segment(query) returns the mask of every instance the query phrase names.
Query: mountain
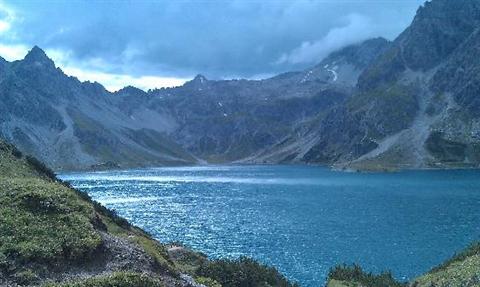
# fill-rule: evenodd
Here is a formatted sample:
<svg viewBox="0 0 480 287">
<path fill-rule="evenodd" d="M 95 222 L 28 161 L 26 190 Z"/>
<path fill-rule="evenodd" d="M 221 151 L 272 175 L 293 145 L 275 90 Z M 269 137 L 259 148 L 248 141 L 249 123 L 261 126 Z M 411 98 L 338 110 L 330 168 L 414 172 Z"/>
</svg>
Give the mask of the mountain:
<svg viewBox="0 0 480 287">
<path fill-rule="evenodd" d="M 471 0 L 450 1 L 446 0 L 436 0 L 425 3 L 418 11 L 411 25 L 360 76 L 356 94 L 349 103 L 350 114 L 357 115 L 360 125 L 356 127 L 366 136 L 363 142 L 371 142 L 371 147 L 368 152 L 357 158 L 352 158 L 347 166 L 362 167 L 422 168 L 427 167 L 477 167 L 480 161 L 479 122 L 476 76 L 474 70 L 480 67 L 475 57 L 475 42 L 478 38 L 478 30 L 480 18 L 480 2 Z"/>
<path fill-rule="evenodd" d="M 164 165 L 179 165 L 215 162 L 249 161 L 258 154 L 300 135 L 319 115 L 344 102 L 351 93 L 361 72 L 388 44 L 386 40 L 379 38 L 346 48 L 333 54 L 318 65 L 305 71 L 288 73 L 264 80 L 256 81 L 239 80 L 211 81 L 200 75 L 181 87 L 145 92 L 134 87 L 127 87 L 115 93 L 108 92 L 99 83 L 81 82 L 73 77 L 66 76 L 40 48 L 34 47 L 23 60 L 12 62 L 2 61 L 0 72 L 0 135 L 16 145 L 23 151 L 38 157 L 54 169 L 112 168 L 117 167 Z M 275 156 L 274 161 L 289 161 L 288 156 Z"/>
<path fill-rule="evenodd" d="M 75 78 L 66 76 L 40 48 L 34 47 L 23 60 L 12 62 L 3 61 L 0 75 L 0 135 L 18 146 L 22 151 L 37 156 L 54 169 L 79 169 L 107 163 L 119 163 L 125 166 L 132 166 L 174 164 L 190 164 L 196 162 L 195 158 L 165 136 L 170 126 L 153 124 L 142 118 L 136 119 L 127 116 L 109 102 L 110 94 L 99 83 L 81 82 Z M 162 120 L 160 115 L 154 120 Z"/>
<path fill-rule="evenodd" d="M 474 0 L 432 0 L 420 7 L 411 25 L 392 42 L 378 38 L 346 47 L 331 54 L 316 66 L 302 71 L 285 73 L 265 80 L 210 80 L 201 75 L 179 87 L 157 89 L 146 92 L 134 87 L 127 87 L 115 93 L 108 92 L 98 83 L 81 82 L 64 74 L 37 46 L 23 60 L 10 63 L 0 59 L 0 134 L 22 150 L 38 157 L 55 169 L 107 168 L 119 167 L 216 163 L 308 163 L 329 165 L 343 169 L 373 169 L 478 167 L 480 163 L 480 101 L 477 94 L 480 88 L 478 49 L 480 38 L 480 4 Z"/>
<path fill-rule="evenodd" d="M 226 260 L 208 260 L 205 255 L 190 250 L 180 245 L 163 244 L 156 241 L 144 231 L 132 225 L 112 211 L 91 200 L 88 195 L 72 188 L 67 184 L 56 179 L 55 174 L 42 163 L 33 157 L 23 155 L 18 149 L 0 140 L 0 286 L 47 286 L 51 287 L 114 286 L 172 287 L 239 286 L 294 287 L 286 279 L 273 268 L 267 267 L 247 258 L 232 261 Z"/>
<path fill-rule="evenodd" d="M 176 128 L 170 134 L 172 139 L 194 155 L 209 162 L 283 162 L 302 161 L 304 154 L 308 151 L 313 139 L 304 136 L 314 123 L 327 112 L 338 106 L 342 106 L 353 91 L 360 73 L 390 44 L 386 39 L 378 38 L 347 47 L 330 55 L 318 65 L 304 71 L 285 73 L 272 78 L 257 81 L 235 80 L 211 81 L 200 75 L 181 87 L 153 90 L 143 96 L 148 100 L 139 102 L 138 97 L 130 96 L 128 101 L 122 101 L 123 110 L 129 115 L 147 110 L 169 115 L 176 123 Z M 283 145 L 290 145 L 288 151 L 283 150 Z"/>
<path fill-rule="evenodd" d="M 479 113 L 480 108 L 478 74 L 479 65 L 478 56 L 480 5 L 478 1 L 470 0 L 449 1 L 445 0 L 432 0 L 420 7 L 412 23 L 403 33 L 375 57 L 359 75 L 357 85 L 343 103 L 331 109 L 310 127 L 309 131 L 282 148 L 295 153 L 291 147 L 300 143 L 305 148 L 304 139 L 312 139 L 307 153 L 300 158 L 301 162 L 329 164 L 339 168 L 360 169 L 438 168 L 478 167 L 480 162 Z"/>
</svg>

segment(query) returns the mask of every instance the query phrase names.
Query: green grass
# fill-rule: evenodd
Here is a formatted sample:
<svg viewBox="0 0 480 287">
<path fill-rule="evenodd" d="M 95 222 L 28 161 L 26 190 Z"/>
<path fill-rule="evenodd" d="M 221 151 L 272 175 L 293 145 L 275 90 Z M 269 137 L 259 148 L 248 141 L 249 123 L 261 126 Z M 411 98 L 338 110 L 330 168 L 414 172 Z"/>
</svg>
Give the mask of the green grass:
<svg viewBox="0 0 480 287">
<path fill-rule="evenodd" d="M 85 203 L 73 192 L 60 184 L 33 178 L 18 180 L 20 179 L 2 178 L 0 182 L 0 223 L 2 230 L 0 237 L 0 252 L 8 258 L 14 258 L 18 261 L 25 262 L 37 261 L 42 262 L 51 262 L 62 259 L 73 260 L 79 260 L 92 253 L 100 246 L 101 238 L 95 231 L 91 222 L 95 215 L 93 207 Z"/>
<path fill-rule="evenodd" d="M 413 286 L 418 287 L 451 287 L 474 286 L 480 286 L 480 255 L 471 256 L 461 261 L 456 261 L 444 268 L 438 271 L 429 273 L 416 279 Z"/>
<path fill-rule="evenodd" d="M 13 265 L 29 263 L 54 264 L 63 260 L 81 261 L 89 257 L 101 245 L 101 238 L 92 225 L 95 215 L 95 211 L 92 205 L 85 201 L 73 190 L 54 180 L 54 173 L 38 161 L 28 156 L 24 156 L 16 148 L 0 141 L 0 224 L 1 228 L 0 239 L 0 257 L 4 271 L 8 273 Z"/>
<path fill-rule="evenodd" d="M 337 266 L 331 269 L 328 276 L 328 287 L 358 287 L 362 286 L 373 287 L 403 287 L 407 286 L 406 283 L 402 283 L 395 280 L 390 272 L 387 272 L 377 275 L 364 271 L 360 266 L 356 265 L 349 266 L 347 265 L 340 265 L 342 266 Z"/>
<path fill-rule="evenodd" d="M 450 287 L 473 286 L 480 286 L 480 243 L 475 243 L 460 253 L 436 267 L 426 274 L 414 280 L 414 286 L 419 287 L 429 287 L 433 286 L 438 287 Z"/>
<path fill-rule="evenodd" d="M 129 239 L 143 248 L 143 250 L 153 258 L 157 263 L 159 265 L 163 268 L 171 273 L 175 274 L 177 271 L 175 268 L 174 263 L 169 259 L 166 247 L 153 239 L 143 234 L 130 235 Z"/>
<path fill-rule="evenodd" d="M 92 225 L 95 215 L 95 211 L 92 205 L 85 201 L 73 190 L 55 180 L 54 173 L 40 162 L 30 156 L 25 156 L 13 146 L 1 141 L 0 143 L 0 274 L 19 284 L 26 285 L 37 281 L 39 275 L 50 267 L 67 262 L 81 262 L 89 259 L 101 244 L 101 238 Z"/>
<path fill-rule="evenodd" d="M 139 246 L 149 255 L 155 260 L 159 267 L 168 272 L 174 275 L 179 272 L 174 262 L 170 260 L 168 255 L 166 246 L 153 239 L 151 236 L 144 231 L 134 226 L 130 225 L 128 227 L 119 225 L 119 224 L 115 222 L 120 220 L 119 219 L 115 220 L 112 216 L 107 216 L 102 214 L 101 217 L 104 224 L 109 234 L 110 234 L 128 239 L 131 242 Z M 124 220 L 123 218 L 120 219 Z"/>
<path fill-rule="evenodd" d="M 291 283 L 275 269 L 261 264 L 252 259 L 245 257 L 241 257 L 240 259 L 234 260 L 221 259 L 207 262 L 196 271 L 198 277 L 207 277 L 213 279 L 224 287 L 252 286 L 271 287 L 292 287 L 297 285 Z"/>
<path fill-rule="evenodd" d="M 195 282 L 196 282 L 200 284 L 204 285 L 208 287 L 222 287 L 222 285 L 216 281 L 210 278 L 202 277 L 197 277 L 196 279 L 195 277 Z"/>
<path fill-rule="evenodd" d="M 343 281 L 332 279 L 328 281 L 327 287 L 361 287 L 362 285 L 360 283 L 354 282 Z"/>
<path fill-rule="evenodd" d="M 58 284 L 52 283 L 43 285 L 43 287 L 163 287 L 165 286 L 159 279 L 153 278 L 151 276 L 143 274 L 124 272 L 119 272 L 106 276 L 102 276 L 90 278 L 85 280 L 64 283 Z"/>
<path fill-rule="evenodd" d="M 449 287 L 480 286 L 480 243 L 475 243 L 460 253 L 436 267 L 426 274 L 412 281 L 408 286 L 416 287 Z M 332 269 L 329 274 L 327 287 L 396 287 L 407 286 L 405 283 L 395 281 L 390 273 L 385 273 L 378 275 L 365 272 L 357 265 L 349 266 L 338 266 Z"/>
<path fill-rule="evenodd" d="M 0 177 L 35 177 L 42 176 L 40 172 L 35 170 L 29 162 L 25 158 L 22 153 L 13 146 L 6 143 L 0 140 Z"/>
<path fill-rule="evenodd" d="M 455 263 L 463 261 L 472 256 L 479 255 L 480 255 L 480 242 L 476 242 L 461 252 L 455 255 L 450 259 L 446 261 L 440 265 L 432 269 L 429 273 L 432 273 L 440 271 L 445 270 L 451 265 Z"/>
<path fill-rule="evenodd" d="M 223 260 L 209 261 L 205 255 L 194 252 L 185 248 L 184 256 L 175 261 L 170 258 L 166 246 L 156 241 L 146 232 L 132 225 L 113 211 L 106 208 L 91 199 L 86 193 L 75 190 L 69 184 L 56 179 L 54 172 L 39 161 L 31 157 L 25 156 L 14 147 L 0 141 L 0 279 L 23 285 L 37 285 L 43 282 L 51 271 L 60 266 L 64 268 L 74 267 L 79 270 L 93 261 L 104 252 L 101 232 L 106 232 L 112 235 L 125 238 L 138 246 L 156 262 L 156 271 L 171 278 L 178 278 L 180 272 L 191 274 L 195 279 L 209 287 L 250 286 L 293 286 L 273 268 L 266 267 L 250 259 L 244 258 L 233 261 Z M 74 282 L 50 283 L 45 286 L 84 286 L 88 287 L 163 286 L 161 280 L 135 273 L 121 272 Z"/>
<path fill-rule="evenodd" d="M 181 247 L 178 251 L 174 252 L 172 258 L 176 268 L 182 272 L 189 274 L 193 276 L 197 276 L 197 270 L 208 261 L 207 256 L 204 254 L 197 252 L 195 252 L 183 246 L 179 243 L 173 243 L 169 246 L 174 247 Z"/>
<path fill-rule="evenodd" d="M 73 189 L 67 184 L 56 179 L 55 174 L 42 163 L 32 157 L 26 156 L 10 145 L 0 141 L 0 274 L 15 282 L 26 285 L 37 282 L 47 272 L 50 267 L 72 265 L 80 266 L 92 260 L 100 251 L 102 244 L 102 239 L 99 232 L 103 230 L 115 235 L 121 235 L 141 247 L 162 267 L 173 274 L 175 273 L 173 263 L 168 261 L 168 256 L 164 246 L 154 240 L 147 234 L 141 230 L 132 226 L 124 219 L 94 201 L 85 193 Z"/>
</svg>

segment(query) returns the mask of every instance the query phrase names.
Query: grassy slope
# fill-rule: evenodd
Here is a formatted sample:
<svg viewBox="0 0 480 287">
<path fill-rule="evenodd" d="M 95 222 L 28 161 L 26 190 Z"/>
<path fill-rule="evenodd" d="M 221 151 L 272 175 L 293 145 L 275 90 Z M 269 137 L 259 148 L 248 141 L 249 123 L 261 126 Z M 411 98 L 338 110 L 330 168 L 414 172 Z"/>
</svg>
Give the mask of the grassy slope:
<svg viewBox="0 0 480 287">
<path fill-rule="evenodd" d="M 397 282 L 388 273 L 379 275 L 375 275 L 364 272 L 359 266 L 338 266 L 330 271 L 327 287 L 399 287 L 403 286 L 422 287 L 476 287 L 480 286 L 480 243 L 477 243 L 438 266 L 434 268 L 429 272 L 415 279 L 410 284 Z"/>
<path fill-rule="evenodd" d="M 60 284 L 48 283 L 43 287 L 130 287 L 134 286 L 151 287 L 163 287 L 165 286 L 159 279 L 153 278 L 147 275 L 143 274 L 127 272 L 118 272 L 110 275 L 98 277 L 89 278 L 81 281 L 64 283 Z"/>
<path fill-rule="evenodd" d="M 13 147 L 0 141 L 0 225 L 1 229 L 0 238 L 0 286 L 3 280 L 9 284 L 37 284 L 47 278 L 51 278 L 52 270 L 64 271 L 70 267 L 75 267 L 79 268 L 93 261 L 104 252 L 103 245 L 102 232 L 121 235 L 133 242 L 138 242 L 140 246 L 158 262 L 159 270 L 170 270 L 175 273 L 174 264 L 168 260 L 165 248 L 142 231 L 133 227 L 110 211 L 93 202 L 85 195 L 56 180 L 48 169 L 36 160 L 23 156 Z"/>
<path fill-rule="evenodd" d="M 445 287 L 480 286 L 480 243 L 475 243 L 464 251 L 455 256 L 441 265 L 433 269 L 426 274 L 414 280 L 414 286 L 419 287 Z"/>
<path fill-rule="evenodd" d="M 396 281 L 393 277 L 391 273 L 385 273 L 378 275 L 376 275 L 363 271 L 361 267 L 357 265 L 350 266 L 344 265 L 342 266 L 336 266 L 335 268 L 331 269 L 328 276 L 329 280 L 328 279 L 327 287 L 359 287 L 363 286 L 374 287 L 402 287 L 407 285 Z"/>
<path fill-rule="evenodd" d="M 159 286 L 189 286 L 186 282 L 193 279 L 185 279 L 186 274 L 209 287 L 260 286 L 294 286 L 275 270 L 249 259 L 211 261 L 201 254 L 176 245 L 174 257 L 169 251 L 168 246 L 154 240 L 142 230 L 131 225 L 124 219 L 90 199 L 86 194 L 78 191 L 56 179 L 54 174 L 41 163 L 33 158 L 23 156 L 16 148 L 0 140 L 0 286 L 31 285 L 86 287 Z"/>
</svg>

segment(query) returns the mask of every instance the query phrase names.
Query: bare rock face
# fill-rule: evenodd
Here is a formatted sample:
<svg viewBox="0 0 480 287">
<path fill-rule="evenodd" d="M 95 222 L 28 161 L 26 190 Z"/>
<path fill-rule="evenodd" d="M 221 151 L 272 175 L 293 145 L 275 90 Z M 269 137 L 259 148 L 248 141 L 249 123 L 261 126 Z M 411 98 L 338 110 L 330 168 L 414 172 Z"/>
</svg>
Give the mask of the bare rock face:
<svg viewBox="0 0 480 287">
<path fill-rule="evenodd" d="M 480 118 L 480 97 L 477 96 L 480 89 L 480 30 L 476 29 L 460 46 L 448 59 L 445 64 L 435 75 L 430 84 L 432 90 L 438 93 L 447 92 L 453 94 L 456 102 L 465 109 L 473 118 Z"/>
<path fill-rule="evenodd" d="M 369 111 L 360 121 L 363 126 L 370 126 L 366 130 L 378 147 L 359 158 L 353 160 L 353 165 L 358 167 L 367 166 L 392 166 L 394 161 L 402 162 L 401 167 L 427 167 L 478 166 L 478 138 L 474 138 L 478 131 L 479 100 L 478 95 L 480 86 L 477 82 L 479 64 L 478 59 L 478 29 L 480 22 L 480 2 L 471 0 L 450 1 L 442 0 L 433 0 L 420 7 L 411 25 L 395 40 L 391 46 L 372 63 L 359 78 L 359 93 L 354 102 L 364 101 L 363 107 Z M 378 104 L 381 98 L 390 98 L 395 97 L 393 102 L 386 101 Z M 405 91 L 400 94 L 393 92 L 399 89 Z M 373 114 L 379 114 L 366 121 Z M 377 95 L 371 99 L 372 94 Z"/>
<path fill-rule="evenodd" d="M 407 67 L 413 70 L 421 70 L 426 71 L 435 67 L 442 62 L 464 41 L 477 29 L 480 23 L 480 2 L 473 0 L 461 0 L 457 1 L 439 0 L 429 2 L 427 1 L 424 6 L 420 7 L 412 24 L 397 40 L 403 46 L 403 54 Z"/>
<path fill-rule="evenodd" d="M 426 3 L 420 7 L 412 23 L 393 43 L 387 50 L 376 59 L 373 63 L 360 77 L 359 87 L 363 90 L 370 89 L 399 80 L 403 72 L 409 70 L 425 72 L 438 66 L 465 41 L 478 26 L 480 22 L 480 2 L 473 0 L 461 0 L 457 1 L 435 0 Z"/>
</svg>

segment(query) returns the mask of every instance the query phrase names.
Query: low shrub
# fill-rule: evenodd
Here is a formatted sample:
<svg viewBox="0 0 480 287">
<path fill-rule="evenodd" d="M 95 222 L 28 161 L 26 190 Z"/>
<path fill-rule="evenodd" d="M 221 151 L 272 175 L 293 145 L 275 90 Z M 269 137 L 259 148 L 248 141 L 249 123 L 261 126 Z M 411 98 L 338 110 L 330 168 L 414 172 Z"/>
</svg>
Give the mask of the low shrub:
<svg viewBox="0 0 480 287">
<path fill-rule="evenodd" d="M 210 278 L 202 277 L 197 277 L 196 279 L 195 277 L 195 282 L 199 284 L 201 284 L 208 287 L 223 287 L 219 283 L 214 280 Z"/>
<path fill-rule="evenodd" d="M 331 269 L 328 275 L 328 280 L 334 280 L 352 282 L 358 283 L 363 286 L 374 287 L 404 287 L 408 284 L 399 282 L 395 280 L 390 272 L 387 272 L 377 275 L 364 271 L 359 265 L 354 264 L 350 266 L 346 265 L 337 266 Z"/>
<path fill-rule="evenodd" d="M 22 285 L 31 285 L 37 282 L 39 280 L 38 279 L 37 275 L 33 271 L 29 269 L 25 269 L 14 274 L 15 281 L 19 284 Z"/>
<path fill-rule="evenodd" d="M 118 272 L 108 276 L 95 277 L 80 281 L 71 282 L 58 284 L 53 283 L 44 285 L 47 287 L 131 287 L 135 286 L 148 287 L 164 287 L 164 284 L 157 279 L 152 278 L 145 274 L 134 273 L 128 272 Z"/>
<path fill-rule="evenodd" d="M 32 263 L 53 264 L 62 260 L 81 261 L 93 254 L 101 244 L 101 238 L 91 224 L 95 214 L 93 208 L 81 200 L 70 190 L 56 183 L 37 179 L 23 179 L 10 179 L 0 181 L 0 225 L 3 229 L 0 233 L 0 253 L 9 258 L 15 258 L 16 263 Z"/>
<path fill-rule="evenodd" d="M 203 277 L 210 278 L 221 284 L 224 287 L 247 287 L 251 286 L 274 287 L 282 287 L 299 286 L 290 282 L 274 268 L 263 265 L 250 258 L 245 257 L 241 257 L 236 260 L 223 259 L 210 261 L 203 264 L 196 272 L 198 277 Z"/>
<path fill-rule="evenodd" d="M 12 145 L 11 148 L 12 155 L 18 159 L 22 158 L 23 156 L 22 152 L 16 148 L 16 147 Z"/>
<path fill-rule="evenodd" d="M 30 156 L 26 156 L 25 158 L 28 164 L 36 171 L 40 174 L 44 175 L 50 179 L 56 181 L 56 177 L 55 173 L 42 162 L 37 159 L 37 158 Z"/>
</svg>

